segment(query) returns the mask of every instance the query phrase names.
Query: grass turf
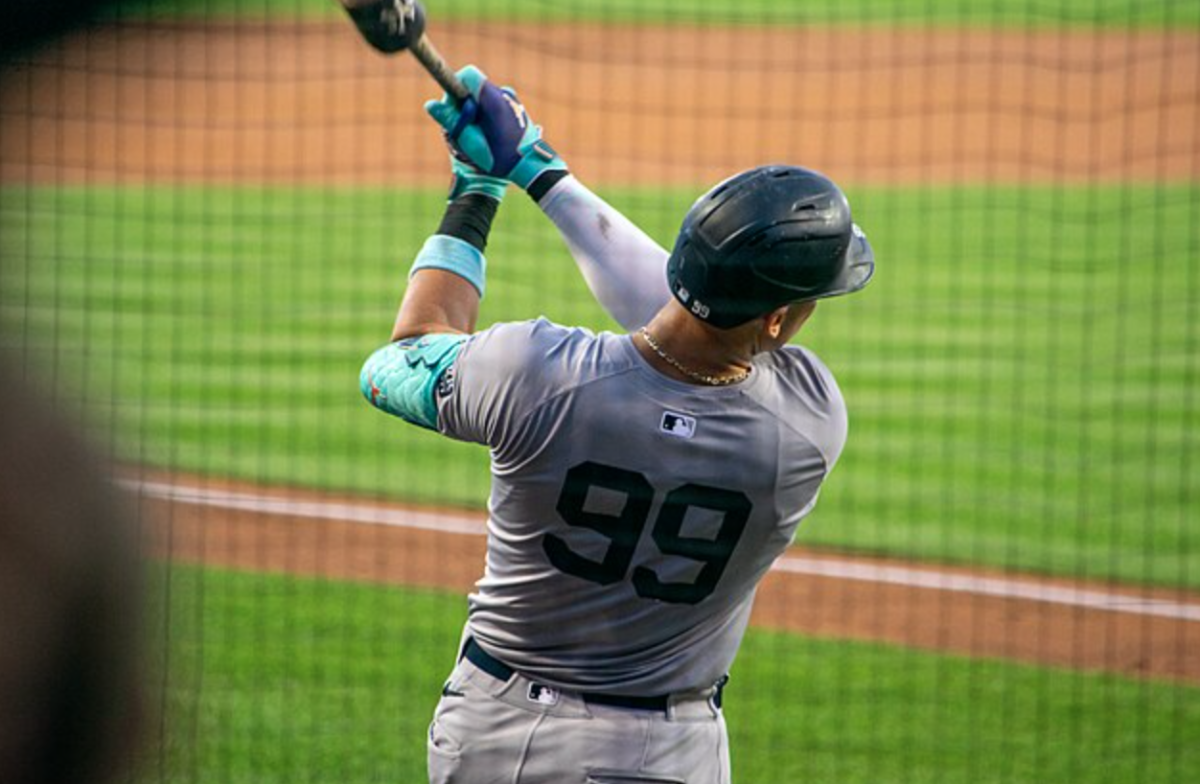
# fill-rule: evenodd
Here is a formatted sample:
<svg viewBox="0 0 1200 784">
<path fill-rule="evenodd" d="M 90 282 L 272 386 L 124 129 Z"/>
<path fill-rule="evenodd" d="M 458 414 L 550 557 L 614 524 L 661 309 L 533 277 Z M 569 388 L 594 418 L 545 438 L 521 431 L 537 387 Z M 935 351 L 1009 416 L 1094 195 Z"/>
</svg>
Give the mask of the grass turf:
<svg viewBox="0 0 1200 784">
<path fill-rule="evenodd" d="M 834 368 L 851 408 L 850 443 L 799 541 L 841 549 L 1195 588 L 1200 585 L 1195 472 L 1200 456 L 1197 375 L 1200 358 L 1200 187 L 848 189 L 880 257 L 878 279 L 861 295 L 824 304 L 801 337 Z M 397 499 L 481 507 L 487 492 L 486 452 L 405 425 L 370 409 L 357 392 L 358 366 L 387 336 L 409 261 L 441 215 L 441 192 L 135 187 L 0 190 L 0 235 L 6 261 L 0 279 L 0 322 L 5 342 L 26 345 L 46 388 L 67 410 L 82 410 L 117 441 L 125 461 L 254 480 L 376 493 Z M 552 228 L 528 201 L 514 195 L 505 206 L 489 249 L 489 288 L 480 323 L 537 316 L 602 328 L 613 326 L 590 297 Z M 669 243 L 692 192 L 628 191 L 609 196 L 664 243 Z"/>
<path fill-rule="evenodd" d="M 1194 781 L 1200 777 L 1200 689 L 917 652 L 876 645 L 811 639 L 751 629 L 736 664 L 726 703 L 736 781 L 940 782 L 944 784 L 1031 781 L 1104 782 L 1108 784 Z M 462 596 L 283 576 L 176 567 L 162 576 L 161 587 L 170 595 L 169 678 L 166 682 L 169 750 L 149 772 L 159 781 L 235 783 L 424 781 L 425 728 L 453 659 L 466 605 Z"/>
<path fill-rule="evenodd" d="M 846 0 L 837 4 L 815 0 L 740 0 L 736 3 L 721 3 L 708 0 L 430 0 L 424 4 L 435 21 L 448 19 L 643 23 L 762 24 L 845 24 L 912 25 L 925 24 L 1029 27 L 1088 26 L 1173 28 L 1200 25 L 1200 5 L 1182 0 L 930 0 Z M 116 14 L 139 18 L 267 17 L 279 20 L 334 16 L 343 13 L 333 0 L 126 0 L 116 7 Z"/>
</svg>

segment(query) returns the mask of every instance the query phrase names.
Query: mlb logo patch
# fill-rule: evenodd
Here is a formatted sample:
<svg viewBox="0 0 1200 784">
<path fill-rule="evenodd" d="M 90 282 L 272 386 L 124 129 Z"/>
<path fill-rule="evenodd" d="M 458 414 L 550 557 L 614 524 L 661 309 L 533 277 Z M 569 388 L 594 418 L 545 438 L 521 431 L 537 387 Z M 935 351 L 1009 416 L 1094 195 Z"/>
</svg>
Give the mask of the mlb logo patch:
<svg viewBox="0 0 1200 784">
<path fill-rule="evenodd" d="M 536 683 L 531 683 L 528 690 L 527 699 L 531 702 L 547 706 L 552 706 L 557 704 L 559 700 L 559 690 Z"/>
<path fill-rule="evenodd" d="M 678 438 L 691 439 L 695 434 L 698 420 L 689 416 L 665 410 L 660 425 L 660 432 Z"/>
</svg>

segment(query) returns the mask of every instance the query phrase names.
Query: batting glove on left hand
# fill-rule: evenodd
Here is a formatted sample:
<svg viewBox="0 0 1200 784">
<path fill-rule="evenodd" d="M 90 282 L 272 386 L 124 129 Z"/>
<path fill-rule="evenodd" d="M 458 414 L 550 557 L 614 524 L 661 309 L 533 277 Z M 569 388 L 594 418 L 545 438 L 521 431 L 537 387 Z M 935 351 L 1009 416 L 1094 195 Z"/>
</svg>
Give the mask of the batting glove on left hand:
<svg viewBox="0 0 1200 784">
<path fill-rule="evenodd" d="M 499 88 L 492 84 L 477 67 L 469 65 L 459 71 L 457 75 L 472 95 L 460 105 L 448 95 L 440 101 L 428 101 L 425 106 L 426 110 L 443 129 L 453 152 L 462 160 L 472 165 L 485 175 L 507 179 L 525 190 L 541 175 L 548 170 L 566 170 L 566 164 L 542 138 L 542 128 L 533 122 L 511 88 Z"/>
<path fill-rule="evenodd" d="M 461 196 L 469 194 L 479 194 L 487 196 L 499 202 L 503 200 L 509 183 L 506 179 L 492 176 L 482 173 L 474 166 L 458 158 L 452 149 L 450 159 L 452 174 L 452 180 L 448 200 L 453 201 Z"/>
</svg>

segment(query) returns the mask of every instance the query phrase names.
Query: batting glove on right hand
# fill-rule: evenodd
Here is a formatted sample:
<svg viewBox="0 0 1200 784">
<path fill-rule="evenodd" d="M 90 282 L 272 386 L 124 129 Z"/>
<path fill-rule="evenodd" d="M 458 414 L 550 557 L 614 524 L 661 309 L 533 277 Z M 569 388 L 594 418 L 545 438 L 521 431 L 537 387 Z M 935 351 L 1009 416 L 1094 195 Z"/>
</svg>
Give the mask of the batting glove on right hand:
<svg viewBox="0 0 1200 784">
<path fill-rule="evenodd" d="M 470 65 L 458 71 L 458 77 L 471 93 L 471 97 L 459 104 L 447 94 L 441 101 L 428 101 L 425 109 L 442 128 L 454 154 L 486 175 L 505 178 L 525 190 L 542 174 L 551 170 L 566 170 L 566 164 L 542 138 L 542 128 L 533 122 L 511 88 L 499 88 L 492 84 L 477 67 Z"/>
</svg>

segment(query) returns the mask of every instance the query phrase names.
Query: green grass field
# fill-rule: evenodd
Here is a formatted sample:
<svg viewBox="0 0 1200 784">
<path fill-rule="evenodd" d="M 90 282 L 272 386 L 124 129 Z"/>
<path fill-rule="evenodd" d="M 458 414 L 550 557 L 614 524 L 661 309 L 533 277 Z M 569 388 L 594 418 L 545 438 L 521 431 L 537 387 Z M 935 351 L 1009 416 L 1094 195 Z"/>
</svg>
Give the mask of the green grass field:
<svg viewBox="0 0 1200 784">
<path fill-rule="evenodd" d="M 735 781 L 988 783 L 1041 781 L 1174 784 L 1200 779 L 1200 689 L 900 650 L 884 646 L 809 639 L 751 629 L 736 665 L 726 701 Z M 166 698 L 174 745 L 160 762 L 156 780 L 268 784 L 300 781 L 413 782 L 424 780 L 425 728 L 453 660 L 466 602 L 456 595 L 270 575 L 176 568 L 170 571 L 172 667 Z"/>
<path fill-rule="evenodd" d="M 741 0 L 735 4 L 705 0 L 427 0 L 426 7 L 434 19 L 663 23 L 746 24 L 832 24 L 855 23 L 879 24 L 1016 26 L 1193 27 L 1200 25 L 1200 5 L 1184 0 L 976 0 L 850 0 L 834 3 L 811 0 Z M 141 18 L 268 17 L 280 20 L 329 16 L 342 13 L 334 0 L 124 0 L 117 13 Z"/>
<path fill-rule="evenodd" d="M 877 280 L 863 294 L 822 305 L 802 340 L 825 358 L 840 379 L 852 414 L 849 446 L 798 539 L 807 545 L 1197 588 L 1200 584 L 1196 468 L 1200 463 L 1197 368 L 1200 363 L 1200 187 L 850 190 L 858 214 L 872 236 L 880 262 Z M 349 490 L 420 502 L 482 507 L 487 493 L 486 451 L 404 425 L 369 408 L 356 391 L 360 362 L 386 340 L 409 262 L 441 214 L 441 192 L 167 188 L 19 189 L 0 190 L 0 230 L 7 264 L 0 282 L 0 324 L 8 342 L 29 344 L 45 379 L 68 411 L 86 410 L 126 461 L 251 480 Z M 538 316 L 601 328 L 613 326 L 591 299 L 553 229 L 526 199 L 507 201 L 489 249 L 489 288 L 481 323 Z M 692 193 L 641 191 L 609 195 L 662 242 L 669 242 Z"/>
</svg>

